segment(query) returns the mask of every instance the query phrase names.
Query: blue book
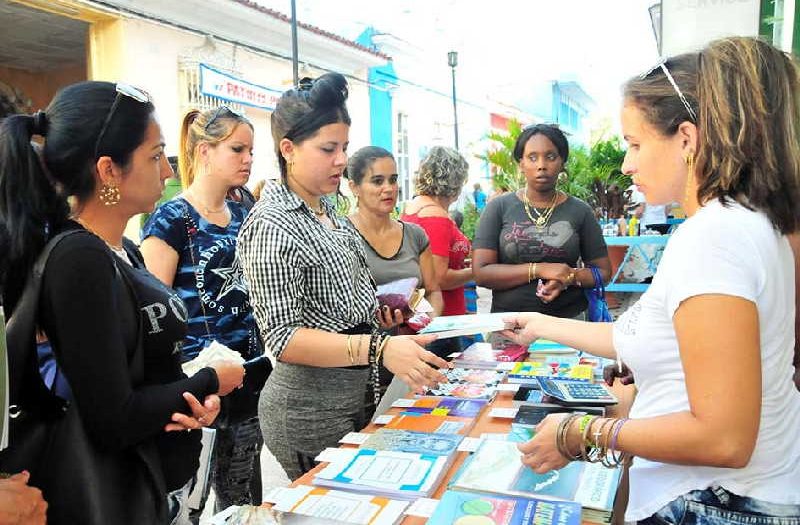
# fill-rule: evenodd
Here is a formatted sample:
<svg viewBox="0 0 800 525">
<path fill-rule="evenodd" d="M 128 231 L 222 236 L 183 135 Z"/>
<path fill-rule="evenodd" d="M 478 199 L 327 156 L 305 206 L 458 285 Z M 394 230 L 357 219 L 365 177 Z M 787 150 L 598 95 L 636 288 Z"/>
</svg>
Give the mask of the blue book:
<svg viewBox="0 0 800 525">
<path fill-rule="evenodd" d="M 449 455 L 455 453 L 464 436 L 456 434 L 428 433 L 405 430 L 398 430 L 382 428 L 373 433 L 359 448 L 374 450 L 380 450 L 432 455 Z"/>
<path fill-rule="evenodd" d="M 429 520 L 427 525 L 449 525 L 461 523 L 479 523 L 489 525 L 544 525 L 548 524 L 569 525 L 579 525 L 581 521 L 581 506 L 573 502 L 550 501 L 534 498 L 504 496 L 481 493 L 472 493 L 448 490 L 443 496 Z"/>
</svg>

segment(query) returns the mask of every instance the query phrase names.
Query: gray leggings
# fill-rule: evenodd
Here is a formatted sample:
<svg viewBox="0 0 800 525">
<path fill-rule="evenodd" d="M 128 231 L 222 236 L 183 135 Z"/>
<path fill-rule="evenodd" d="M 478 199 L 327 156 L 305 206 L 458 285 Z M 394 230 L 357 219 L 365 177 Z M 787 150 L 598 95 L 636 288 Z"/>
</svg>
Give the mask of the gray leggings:
<svg viewBox="0 0 800 525">
<path fill-rule="evenodd" d="M 364 415 L 364 394 L 369 374 L 368 368 L 325 368 L 309 367 L 278 362 L 262 391 L 259 406 L 259 417 L 265 444 L 285 470 L 289 479 L 295 480 L 315 466 L 314 458 L 326 447 L 339 447 L 338 440 L 349 432 L 360 430 L 365 426 Z"/>
</svg>

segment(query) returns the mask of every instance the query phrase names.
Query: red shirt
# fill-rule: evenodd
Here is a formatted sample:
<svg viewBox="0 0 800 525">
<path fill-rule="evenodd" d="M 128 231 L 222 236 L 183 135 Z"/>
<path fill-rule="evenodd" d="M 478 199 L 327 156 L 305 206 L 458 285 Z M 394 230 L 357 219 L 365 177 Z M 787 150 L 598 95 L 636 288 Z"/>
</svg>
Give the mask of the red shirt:
<svg viewBox="0 0 800 525">
<path fill-rule="evenodd" d="M 419 217 L 415 214 L 403 214 L 400 219 L 405 222 L 414 223 L 423 228 L 429 238 L 431 254 L 448 258 L 448 268 L 457 270 L 465 268 L 464 261 L 471 251 L 471 244 L 469 240 L 449 217 Z M 442 315 L 462 315 L 466 313 L 466 304 L 463 286 L 450 290 L 442 290 L 444 305 Z"/>
</svg>

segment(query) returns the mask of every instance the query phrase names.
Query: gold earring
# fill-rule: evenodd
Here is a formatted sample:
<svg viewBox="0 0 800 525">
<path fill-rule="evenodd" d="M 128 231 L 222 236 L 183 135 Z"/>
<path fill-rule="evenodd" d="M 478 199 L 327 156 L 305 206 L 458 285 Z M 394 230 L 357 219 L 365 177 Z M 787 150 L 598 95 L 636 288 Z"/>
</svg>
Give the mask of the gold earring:
<svg viewBox="0 0 800 525">
<path fill-rule="evenodd" d="M 359 207 L 360 197 L 357 193 L 355 196 L 355 203 L 357 209 Z"/>
<path fill-rule="evenodd" d="M 558 182 L 564 184 L 566 181 L 568 176 L 566 172 L 565 171 L 561 171 L 558 176 Z"/>
<path fill-rule="evenodd" d="M 685 200 L 687 204 L 691 202 L 691 196 L 692 186 L 694 186 L 694 180 L 695 176 L 694 171 L 694 166 L 695 160 L 693 152 L 689 152 L 684 159 L 684 160 L 687 165 L 687 177 L 685 189 Z"/>
<path fill-rule="evenodd" d="M 99 192 L 99 200 L 106 206 L 114 206 L 118 204 L 121 199 L 121 195 L 119 189 L 116 185 L 104 183 L 101 188 Z"/>
<path fill-rule="evenodd" d="M 288 159 L 286 160 L 287 166 L 287 176 L 292 178 L 293 174 L 293 161 L 292 159 Z"/>
</svg>

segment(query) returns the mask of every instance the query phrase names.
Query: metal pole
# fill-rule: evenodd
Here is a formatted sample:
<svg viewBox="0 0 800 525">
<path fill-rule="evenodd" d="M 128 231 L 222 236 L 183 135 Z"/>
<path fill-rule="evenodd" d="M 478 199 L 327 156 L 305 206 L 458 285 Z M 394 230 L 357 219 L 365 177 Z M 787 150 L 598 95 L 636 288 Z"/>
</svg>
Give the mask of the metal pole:
<svg viewBox="0 0 800 525">
<path fill-rule="evenodd" d="M 299 83 L 299 67 L 298 50 L 297 27 L 296 4 L 296 0 L 291 0 L 291 27 L 292 49 L 293 82 L 296 87 Z"/>
<path fill-rule="evenodd" d="M 459 148 L 458 129 L 457 104 L 456 91 L 456 87 L 455 66 L 451 67 L 452 75 L 452 95 L 453 103 L 454 125 L 454 130 L 455 148 L 458 152 Z"/>
</svg>

